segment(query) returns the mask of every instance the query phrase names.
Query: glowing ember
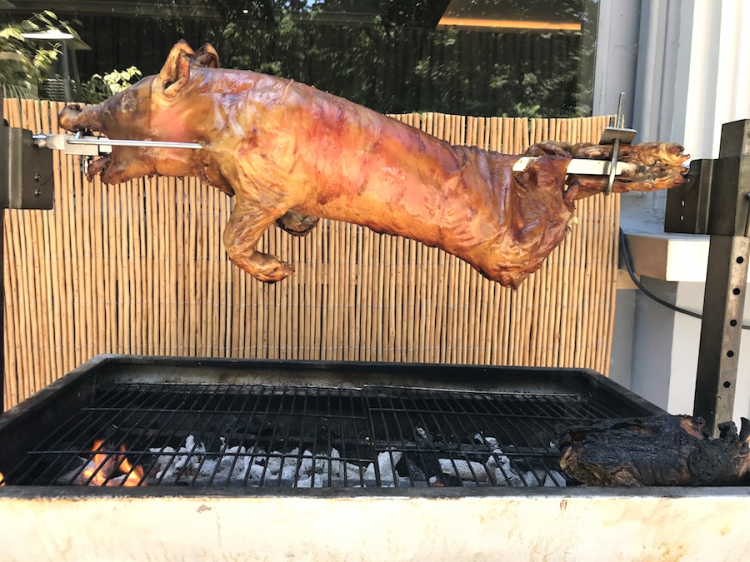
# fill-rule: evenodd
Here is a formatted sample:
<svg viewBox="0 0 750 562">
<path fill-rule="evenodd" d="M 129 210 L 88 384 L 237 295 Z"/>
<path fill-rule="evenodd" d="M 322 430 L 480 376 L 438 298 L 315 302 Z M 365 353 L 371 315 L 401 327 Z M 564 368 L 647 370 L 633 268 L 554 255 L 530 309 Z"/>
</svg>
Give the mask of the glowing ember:
<svg viewBox="0 0 750 562">
<path fill-rule="evenodd" d="M 137 464 L 134 468 L 124 455 L 120 455 L 121 462 L 120 467 L 120 471 L 124 472 L 127 476 L 123 485 L 127 487 L 138 486 L 144 475 L 143 468 Z M 125 450 L 125 446 L 121 444 L 120 450 L 124 452 Z"/>
<path fill-rule="evenodd" d="M 88 485 L 97 486 L 116 486 L 121 485 L 130 487 L 134 486 L 138 486 L 144 475 L 142 467 L 131 465 L 124 455 L 109 455 L 102 453 L 94 455 L 94 460 L 89 462 L 89 466 L 82 473 L 84 480 L 88 482 Z M 99 439 L 94 442 L 92 450 L 97 451 L 103 447 L 104 439 Z M 124 445 L 121 445 L 120 451 L 125 451 Z"/>
<path fill-rule="evenodd" d="M 105 473 L 109 473 L 111 468 L 112 460 L 103 454 L 98 454 L 94 456 L 93 462 L 93 466 L 84 470 L 82 475 L 88 480 L 90 480 L 89 485 L 104 485 L 108 479 Z M 93 450 L 95 451 L 101 448 L 104 440 L 100 439 L 94 442 Z"/>
</svg>

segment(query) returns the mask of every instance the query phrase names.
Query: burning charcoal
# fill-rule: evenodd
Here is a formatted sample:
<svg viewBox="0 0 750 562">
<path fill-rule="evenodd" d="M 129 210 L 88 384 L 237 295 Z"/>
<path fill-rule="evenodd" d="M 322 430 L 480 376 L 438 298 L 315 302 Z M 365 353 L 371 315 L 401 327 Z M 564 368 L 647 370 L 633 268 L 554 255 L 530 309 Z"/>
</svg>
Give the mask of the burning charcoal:
<svg viewBox="0 0 750 562">
<path fill-rule="evenodd" d="M 162 448 L 151 448 L 150 451 L 157 454 L 161 453 L 165 453 L 165 454 L 157 456 L 150 473 L 149 476 L 159 478 L 163 469 L 169 465 L 173 457 L 168 454 L 176 451 L 171 447 L 166 446 Z"/>
<path fill-rule="evenodd" d="M 255 480 L 259 480 L 263 475 L 264 471 L 268 470 L 263 466 L 258 464 L 254 464 L 250 466 L 249 473 L 249 479 Z"/>
<path fill-rule="evenodd" d="M 494 474 L 497 485 L 515 487 L 524 487 L 524 482 L 516 471 L 508 463 L 507 465 L 503 465 L 496 468 Z"/>
<path fill-rule="evenodd" d="M 315 474 L 315 476 L 313 477 L 300 478 L 296 483 L 296 487 L 301 488 L 308 488 L 312 487 L 317 488 L 328 487 L 328 482 L 327 475 L 321 475 Z"/>
<path fill-rule="evenodd" d="M 241 446 L 236 446 L 225 449 L 219 461 L 219 467 L 217 472 L 215 478 L 222 480 L 229 481 L 243 478 L 249 467 L 251 462 L 249 457 L 245 456 L 247 451 Z M 201 471 L 201 475 L 211 476 L 214 472 L 214 468 L 208 468 L 209 461 L 205 461 Z"/>
<path fill-rule="evenodd" d="M 132 465 L 125 455 L 112 452 L 113 447 L 111 443 L 106 443 L 104 439 L 96 439 L 91 452 L 96 452 L 88 462 L 73 483 L 79 485 L 104 486 L 138 486 L 144 484 L 144 471 L 140 465 Z M 126 450 L 124 443 L 118 448 L 123 454 Z"/>
<path fill-rule="evenodd" d="M 561 434 L 560 447 L 562 454 L 559 465 L 567 475 L 584 484 L 602 486 L 704 486 L 737 485 L 747 481 L 750 467 L 750 448 L 748 441 L 750 422 L 743 418 L 743 428 L 739 438 L 732 421 L 722 425 L 722 438 L 711 439 L 700 417 L 662 415 L 647 417 L 598 421 L 573 427 Z"/>
<path fill-rule="evenodd" d="M 275 475 L 279 473 L 282 469 L 282 454 L 278 451 L 273 451 L 271 456 L 267 457 L 265 463 L 267 470 L 270 474 Z M 288 454 L 296 456 L 300 449 L 295 448 Z M 295 468 L 293 469 L 296 470 L 296 461 L 294 464 Z M 284 462 L 288 459 L 283 459 Z"/>
<path fill-rule="evenodd" d="M 293 449 L 291 454 L 295 456 L 285 457 L 283 460 L 280 471 L 282 480 L 294 480 L 298 473 L 298 449 Z"/>
<path fill-rule="evenodd" d="M 330 464 L 331 475 L 334 477 L 341 477 L 344 469 L 344 463 L 341 461 L 332 460 Z M 330 450 L 332 459 L 340 459 L 340 452 L 334 448 Z"/>
<path fill-rule="evenodd" d="M 345 463 L 345 467 L 347 480 L 349 485 L 359 486 L 365 478 L 366 469 L 354 464 L 350 463 Z M 373 465 L 369 465 L 370 467 Z"/>
<path fill-rule="evenodd" d="M 458 477 L 452 474 L 444 474 L 440 476 L 442 477 L 434 476 L 430 477 L 429 482 L 428 480 L 430 486 L 439 487 L 459 487 L 463 486 L 462 480 Z"/>
<path fill-rule="evenodd" d="M 383 486 L 392 486 L 397 477 L 394 469 L 396 464 L 400 461 L 403 453 L 396 451 L 387 451 L 378 454 L 378 468 L 380 475 L 380 479 Z M 364 480 L 376 481 L 376 474 L 373 464 L 370 464 L 364 472 Z"/>
<path fill-rule="evenodd" d="M 489 470 L 494 472 L 495 480 L 498 485 L 505 486 L 524 486 L 524 484 L 510 460 L 497 445 L 497 441 L 494 438 L 488 437 L 486 439 L 487 443 L 494 443 L 492 454 L 487 460 L 486 465 Z"/>
<path fill-rule="evenodd" d="M 498 441 L 493 437 L 489 436 L 485 436 L 480 433 L 476 433 L 474 436 L 474 440 L 478 443 L 484 444 L 494 449 L 499 448 Z"/>
<path fill-rule="evenodd" d="M 551 470 L 546 476 L 544 480 L 544 486 L 547 487 L 557 487 L 555 486 L 563 487 L 567 486 L 566 480 L 562 474 L 556 471 Z"/>
<path fill-rule="evenodd" d="M 545 470 L 541 469 L 535 471 L 531 470 L 524 472 L 522 476 L 526 486 L 529 487 L 533 487 L 544 486 L 547 475 Z"/>
<path fill-rule="evenodd" d="M 473 482 L 486 482 L 490 479 L 485 468 L 481 463 L 462 460 L 440 459 L 439 461 L 441 468 L 443 474 L 456 476 L 462 480 Z"/>
<path fill-rule="evenodd" d="M 173 447 L 151 448 L 150 451 L 158 455 L 157 459 L 151 472 L 156 471 L 155 478 L 160 479 L 164 483 L 168 483 L 172 484 L 176 483 L 182 478 L 195 476 L 198 472 L 201 466 L 201 462 L 206 453 L 206 449 L 203 443 L 196 445 L 194 436 L 190 435 L 185 439 L 185 444 L 176 451 Z"/>
<path fill-rule="evenodd" d="M 311 474 L 314 472 L 315 462 L 312 454 L 310 450 L 305 450 L 299 463 L 299 470 L 300 478 Z"/>
<path fill-rule="evenodd" d="M 407 479 L 407 481 L 411 479 L 415 482 L 427 482 L 427 476 L 420 466 L 410 458 L 408 454 L 405 454 L 396 466 L 396 470 L 399 476 Z"/>
<path fill-rule="evenodd" d="M 554 470 L 548 471 L 542 468 L 531 471 L 527 471 L 523 473 L 523 478 L 527 487 L 558 487 L 556 486 L 564 487 L 567 485 L 564 476 L 559 472 Z"/>
</svg>

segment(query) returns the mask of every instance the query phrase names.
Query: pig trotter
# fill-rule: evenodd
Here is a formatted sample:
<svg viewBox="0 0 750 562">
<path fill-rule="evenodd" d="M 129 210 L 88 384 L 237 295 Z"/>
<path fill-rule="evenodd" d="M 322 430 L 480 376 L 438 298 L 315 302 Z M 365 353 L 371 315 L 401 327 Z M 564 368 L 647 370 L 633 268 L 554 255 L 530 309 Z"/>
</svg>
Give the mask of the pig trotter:
<svg viewBox="0 0 750 562">
<path fill-rule="evenodd" d="M 289 264 L 281 261 L 274 256 L 256 251 L 249 256 L 241 257 L 235 255 L 227 248 L 230 259 L 241 268 L 252 275 L 259 280 L 271 284 L 283 280 L 295 271 L 293 267 Z"/>
</svg>

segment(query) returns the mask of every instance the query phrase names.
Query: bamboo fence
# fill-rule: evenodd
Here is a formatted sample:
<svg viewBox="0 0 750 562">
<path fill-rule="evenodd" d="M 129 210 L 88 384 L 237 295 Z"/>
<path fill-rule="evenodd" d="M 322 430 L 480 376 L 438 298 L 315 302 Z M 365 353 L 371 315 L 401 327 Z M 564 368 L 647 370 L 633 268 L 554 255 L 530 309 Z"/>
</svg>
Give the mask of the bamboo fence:
<svg viewBox="0 0 750 562">
<path fill-rule="evenodd" d="M 300 239 L 275 228 L 266 233 L 259 247 L 295 265 L 296 273 L 274 286 L 260 283 L 228 262 L 220 237 L 231 211 L 232 199 L 192 178 L 142 179 L 114 186 L 86 182 L 78 158 L 54 153 L 55 197 L 54 211 L 6 211 L 4 228 L 5 352 L 5 408 L 11 407 L 98 353 L 118 353 L 185 356 L 532 365 L 552 367 L 589 367 L 606 374 L 609 365 L 615 300 L 619 196 L 589 198 L 578 203 L 578 224 L 535 274 L 516 292 L 484 279 L 467 264 L 443 252 L 403 238 L 381 235 L 351 224 L 322 220 L 313 233 Z M 505 153 L 522 153 L 530 143 L 551 139 L 576 142 L 598 140 L 607 118 L 561 119 L 478 118 L 430 113 L 395 117 L 454 144 L 476 145 Z M 42 132 L 59 132 L 57 117 L 62 103 L 5 99 L 5 114 L 11 124 Z"/>
</svg>

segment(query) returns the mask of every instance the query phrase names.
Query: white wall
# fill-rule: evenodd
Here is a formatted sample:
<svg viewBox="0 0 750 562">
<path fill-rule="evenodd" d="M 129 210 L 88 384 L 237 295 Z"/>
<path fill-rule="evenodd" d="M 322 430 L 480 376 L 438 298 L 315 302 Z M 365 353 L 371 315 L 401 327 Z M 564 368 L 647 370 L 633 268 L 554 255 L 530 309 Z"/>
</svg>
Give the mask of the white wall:
<svg viewBox="0 0 750 562">
<path fill-rule="evenodd" d="M 636 141 L 669 141 L 682 143 L 693 158 L 717 158 L 722 123 L 750 117 L 750 0 L 600 0 L 599 45 L 611 38 L 612 44 L 598 48 L 595 84 L 595 114 L 612 113 L 618 90 L 633 93 L 633 127 L 640 132 Z M 628 384 L 632 390 L 673 413 L 692 413 L 700 329 L 700 321 L 673 312 L 652 301 L 641 293 L 620 290 L 618 294 L 611 371 L 613 380 Z M 649 194 L 629 194 L 622 197 L 622 224 L 626 232 L 663 233 L 666 192 Z M 704 285 L 700 283 L 675 283 L 644 278 L 644 284 L 665 300 L 697 312 L 702 311 Z M 750 414 L 750 337 L 743 331 L 734 420 Z M 622 81 L 617 78 L 618 68 L 624 68 Z M 627 47 L 637 32 L 635 48 Z M 625 79 L 633 82 L 623 85 Z"/>
<path fill-rule="evenodd" d="M 673 311 L 655 302 L 640 292 L 627 290 L 635 297 L 634 336 L 632 343 L 632 365 L 630 389 L 673 414 L 690 414 L 693 410 L 701 321 Z M 701 312 L 705 285 L 701 283 L 670 282 L 643 277 L 642 282 L 649 290 L 670 303 L 695 312 Z M 740 416 L 750 417 L 750 338 L 744 329 L 740 350 L 738 374 L 735 399 L 735 420 L 738 424 Z M 750 318 L 750 299 L 745 304 L 745 325 Z M 620 354 L 626 353 L 621 342 L 615 342 Z"/>
<path fill-rule="evenodd" d="M 694 159 L 718 157 L 721 124 L 750 117 L 750 2 L 743 0 L 641 0 L 637 68 L 634 89 L 634 105 L 633 126 L 640 132 L 635 142 L 668 141 L 682 143 Z M 647 194 L 628 194 L 622 198 L 622 223 L 627 232 L 662 232 L 666 197 L 665 191 Z M 602 6 L 613 4 L 615 0 L 602 0 Z"/>
</svg>

